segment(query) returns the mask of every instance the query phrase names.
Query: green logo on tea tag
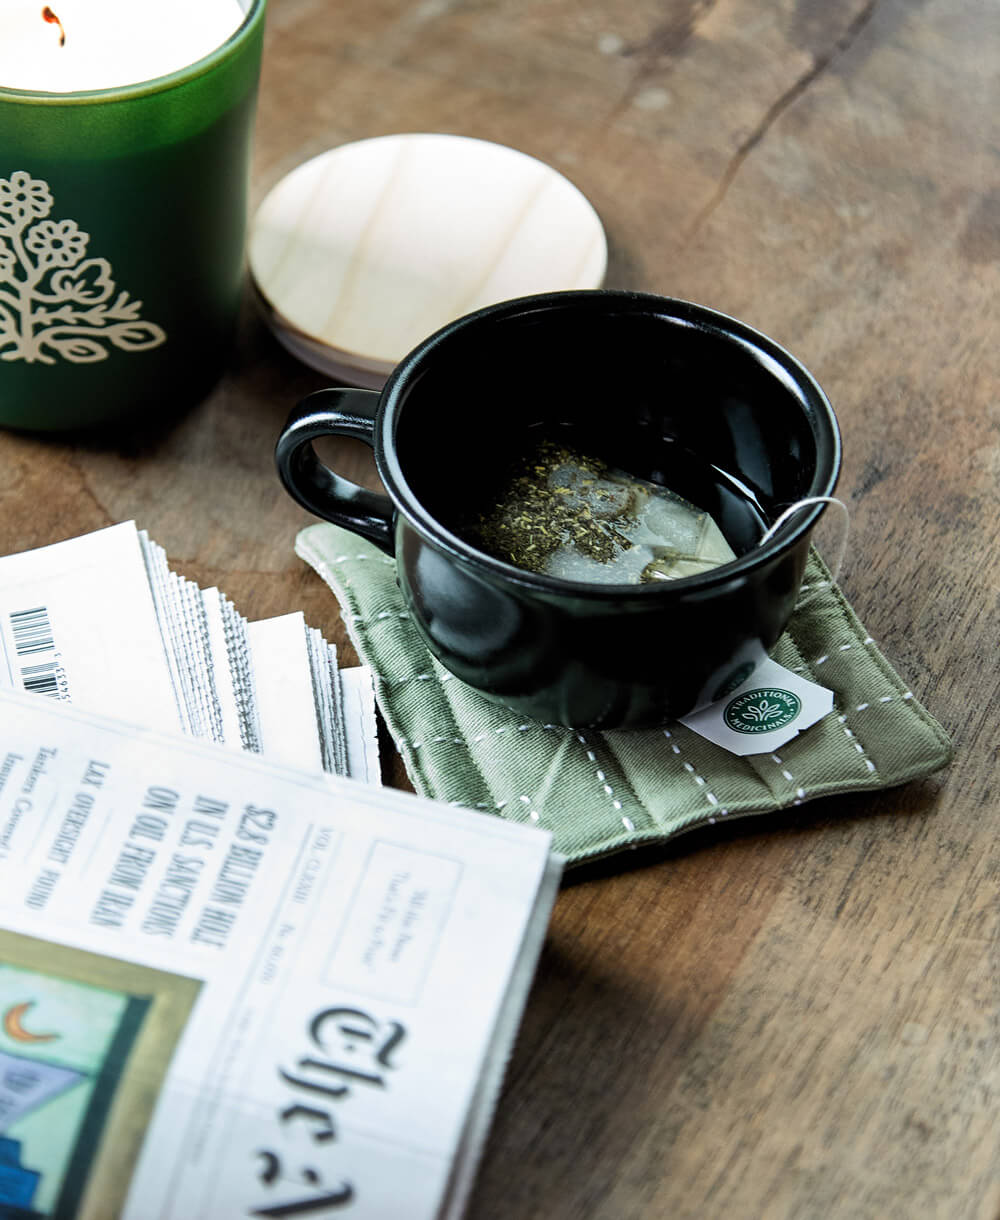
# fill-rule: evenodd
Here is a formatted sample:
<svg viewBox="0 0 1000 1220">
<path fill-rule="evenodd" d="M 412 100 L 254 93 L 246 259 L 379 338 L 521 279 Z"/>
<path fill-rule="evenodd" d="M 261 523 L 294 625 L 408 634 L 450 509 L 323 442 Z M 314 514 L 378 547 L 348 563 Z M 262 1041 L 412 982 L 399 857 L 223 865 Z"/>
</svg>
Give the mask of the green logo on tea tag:
<svg viewBox="0 0 1000 1220">
<path fill-rule="evenodd" d="M 743 756 L 773 752 L 829 714 L 833 708 L 833 692 L 806 679 L 766 657 L 754 669 L 741 688 L 720 695 L 717 701 L 680 719 L 682 724 L 734 755 Z"/>
<path fill-rule="evenodd" d="M 766 687 L 750 689 L 737 696 L 726 707 L 724 713 L 725 724 L 736 733 L 755 734 L 770 732 L 783 728 L 796 719 L 802 709 L 802 702 L 796 694 L 786 689 Z"/>
</svg>

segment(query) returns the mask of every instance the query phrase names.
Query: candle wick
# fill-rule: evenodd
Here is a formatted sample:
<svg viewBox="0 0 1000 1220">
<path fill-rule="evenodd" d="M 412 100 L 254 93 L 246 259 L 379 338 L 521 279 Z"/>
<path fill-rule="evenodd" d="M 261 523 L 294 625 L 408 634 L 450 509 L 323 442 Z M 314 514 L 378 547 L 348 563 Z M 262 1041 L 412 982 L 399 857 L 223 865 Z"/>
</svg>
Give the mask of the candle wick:
<svg viewBox="0 0 1000 1220">
<path fill-rule="evenodd" d="M 66 37 L 64 28 L 60 19 L 50 6 L 47 5 L 42 8 L 42 17 L 45 22 L 58 25 L 60 32 L 59 44 L 61 47 L 65 45 Z"/>
</svg>

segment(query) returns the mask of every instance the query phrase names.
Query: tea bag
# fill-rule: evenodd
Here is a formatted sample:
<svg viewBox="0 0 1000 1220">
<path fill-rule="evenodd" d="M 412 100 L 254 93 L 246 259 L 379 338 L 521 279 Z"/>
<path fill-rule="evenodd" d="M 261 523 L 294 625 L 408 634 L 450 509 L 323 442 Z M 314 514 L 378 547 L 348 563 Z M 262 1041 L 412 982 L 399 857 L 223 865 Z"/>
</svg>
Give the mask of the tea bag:
<svg viewBox="0 0 1000 1220">
<path fill-rule="evenodd" d="M 495 508 L 482 515 L 471 529 L 476 543 L 489 553 L 527 570 L 565 579 L 593 583 L 636 584 L 670 580 L 703 572 L 736 558 L 717 525 L 709 515 L 666 488 L 607 467 L 603 462 L 547 441 L 515 469 Z"/>
</svg>

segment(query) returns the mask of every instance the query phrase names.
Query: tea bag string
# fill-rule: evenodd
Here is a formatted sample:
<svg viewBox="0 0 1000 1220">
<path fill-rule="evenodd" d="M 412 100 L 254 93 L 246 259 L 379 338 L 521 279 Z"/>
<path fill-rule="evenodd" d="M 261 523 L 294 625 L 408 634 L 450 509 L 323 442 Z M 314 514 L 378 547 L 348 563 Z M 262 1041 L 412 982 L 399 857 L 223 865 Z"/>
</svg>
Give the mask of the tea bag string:
<svg viewBox="0 0 1000 1220">
<path fill-rule="evenodd" d="M 761 537 L 759 545 L 766 543 L 792 516 L 804 508 L 817 504 L 827 504 L 836 506 L 841 510 L 843 527 L 838 538 L 833 561 L 828 563 L 831 574 L 831 584 L 838 579 L 846 551 L 850 525 L 850 515 L 847 506 L 834 496 L 815 496 L 801 499 L 785 509 Z M 803 608 L 818 594 L 819 588 L 814 587 L 813 591 L 796 603 L 796 610 Z"/>
</svg>

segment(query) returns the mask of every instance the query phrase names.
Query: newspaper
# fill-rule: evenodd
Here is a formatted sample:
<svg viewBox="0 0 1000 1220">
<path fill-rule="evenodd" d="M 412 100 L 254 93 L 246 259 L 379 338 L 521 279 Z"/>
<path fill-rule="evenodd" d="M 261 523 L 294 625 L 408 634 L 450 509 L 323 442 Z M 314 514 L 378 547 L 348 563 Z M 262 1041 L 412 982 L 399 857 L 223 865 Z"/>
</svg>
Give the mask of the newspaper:
<svg viewBox="0 0 1000 1220">
<path fill-rule="evenodd" d="M 87 709 L 164 730 L 176 730 L 237 749 L 256 752 L 289 765 L 380 782 L 373 685 L 369 669 L 359 666 L 351 673 L 349 706 L 344 701 L 344 680 L 335 649 L 298 613 L 249 624 L 219 588 L 203 589 L 170 569 L 165 552 L 131 521 L 44 547 L 0 558 L 0 685 L 40 694 Z"/>
<path fill-rule="evenodd" d="M 224 1220 L 228 1217 L 432 1218 L 460 1216 L 555 895 L 561 868 L 546 832 L 347 779 L 287 769 L 255 755 L 98 716 L 60 700 L 0 690 L 0 1214 L 133 1220 Z"/>
</svg>

